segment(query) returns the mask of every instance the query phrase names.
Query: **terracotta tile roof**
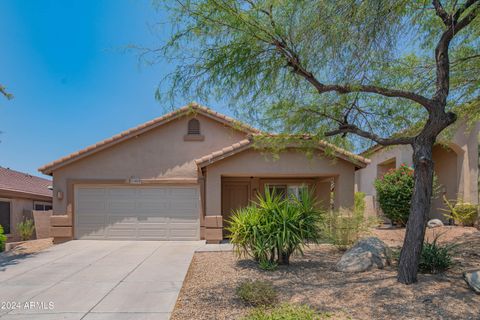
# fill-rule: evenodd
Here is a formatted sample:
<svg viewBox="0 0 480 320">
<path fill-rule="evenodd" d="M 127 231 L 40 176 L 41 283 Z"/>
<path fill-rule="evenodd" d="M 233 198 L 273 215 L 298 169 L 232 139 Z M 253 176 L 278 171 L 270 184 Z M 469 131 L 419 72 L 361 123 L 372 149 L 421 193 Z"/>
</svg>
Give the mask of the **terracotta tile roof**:
<svg viewBox="0 0 480 320">
<path fill-rule="evenodd" d="M 191 103 L 191 104 L 175 110 L 162 116 L 125 131 L 102 141 L 54 161 L 43 166 L 38 169 L 41 172 L 45 174 L 52 174 L 53 170 L 91 154 L 138 135 L 177 118 L 182 115 L 197 112 L 205 116 L 212 118 L 225 124 L 233 128 L 250 134 L 253 133 L 260 133 L 261 131 L 232 118 L 195 103 Z"/>
<path fill-rule="evenodd" d="M 52 185 L 52 181 L 42 178 L 6 168 L 0 167 L 0 191 L 2 190 L 25 193 L 35 195 L 45 196 L 52 197 L 52 191 L 47 188 Z"/>
<path fill-rule="evenodd" d="M 252 140 L 248 139 L 244 139 L 230 146 L 226 147 L 195 160 L 195 163 L 200 166 L 204 166 L 219 160 L 223 159 L 244 149 L 251 147 Z"/>
<path fill-rule="evenodd" d="M 253 146 L 253 139 L 246 139 L 241 141 L 230 146 L 226 147 L 195 160 L 196 164 L 201 167 L 207 166 L 215 162 L 228 157 Z M 334 155 L 345 160 L 353 163 L 357 166 L 361 168 L 365 167 L 366 165 L 370 163 L 370 160 L 361 156 L 357 155 L 346 150 L 338 147 L 325 141 L 319 141 L 319 149 L 325 149 L 329 148 L 333 151 Z M 305 135 L 303 136 L 299 136 L 299 139 L 311 139 Z"/>
</svg>

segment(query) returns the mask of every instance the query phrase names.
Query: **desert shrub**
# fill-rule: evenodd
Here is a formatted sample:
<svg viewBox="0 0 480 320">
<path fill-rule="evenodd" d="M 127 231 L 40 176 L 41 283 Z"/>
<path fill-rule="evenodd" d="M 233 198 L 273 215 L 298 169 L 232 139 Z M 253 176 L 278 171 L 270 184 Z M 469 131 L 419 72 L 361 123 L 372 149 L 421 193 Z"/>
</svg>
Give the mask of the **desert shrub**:
<svg viewBox="0 0 480 320">
<path fill-rule="evenodd" d="M 403 163 L 399 168 L 390 170 L 380 178 L 375 180 L 374 184 L 377 194 L 379 204 L 385 216 L 394 223 L 401 225 L 406 225 L 409 216 L 411 203 L 414 187 L 414 170 Z M 434 176 L 432 191 L 432 198 L 436 198 L 440 190 L 440 186 L 438 183 L 438 178 Z"/>
<path fill-rule="evenodd" d="M 460 224 L 466 226 L 473 226 L 476 221 L 478 217 L 478 206 L 474 204 L 469 203 L 459 200 L 454 204 L 450 201 L 444 196 L 443 198 L 444 202 L 448 208 L 447 212 L 449 213 L 444 215 L 449 219 L 453 219 L 456 224 Z"/>
<path fill-rule="evenodd" d="M 259 196 L 257 203 L 236 211 L 232 216 L 227 229 L 230 234 L 231 243 L 234 245 L 235 251 L 239 256 L 245 255 L 253 257 L 257 261 L 265 263 L 265 261 L 275 262 L 279 264 L 288 264 L 292 252 L 303 253 L 303 248 L 310 243 L 319 243 L 323 212 L 318 209 L 312 194 L 303 191 L 298 198 L 292 197 L 285 199 L 279 194 L 271 193 L 266 188 L 264 196 Z"/>
<path fill-rule="evenodd" d="M 436 236 L 432 242 L 424 241 L 423 247 L 420 260 L 419 269 L 421 272 L 434 274 L 443 272 L 447 270 L 452 267 L 453 263 L 452 257 L 453 251 L 456 246 L 455 244 L 447 244 L 443 245 L 438 243 L 439 236 Z"/>
<path fill-rule="evenodd" d="M 269 306 L 277 301 L 277 292 L 273 286 L 271 282 L 263 281 L 252 281 L 248 280 L 240 284 L 237 288 L 236 293 L 239 298 L 248 305 L 257 306 Z"/>
<path fill-rule="evenodd" d="M 6 244 L 7 238 L 5 234 L 4 235 L 4 230 L 2 226 L 0 224 L 0 252 L 4 251 L 5 247 L 5 242 Z"/>
<path fill-rule="evenodd" d="M 34 222 L 32 219 L 27 219 L 17 224 L 16 228 L 18 233 L 19 234 L 22 241 L 30 240 L 32 237 L 35 229 Z"/>
<path fill-rule="evenodd" d="M 354 211 L 359 214 L 364 215 L 365 209 L 365 193 L 363 192 L 355 192 L 354 199 Z"/>
<path fill-rule="evenodd" d="M 394 223 L 405 225 L 408 219 L 410 211 L 411 199 L 413 194 L 414 184 L 414 175 L 413 169 L 405 165 L 403 165 L 396 169 L 390 170 L 381 178 L 375 180 L 374 184 L 376 191 L 379 204 L 385 216 Z"/>
<path fill-rule="evenodd" d="M 258 308 L 255 309 L 242 319 L 245 320 L 310 320 L 319 320 L 329 318 L 329 316 L 318 313 L 307 305 L 301 305 L 283 304 L 278 307 L 272 309 Z"/>
<path fill-rule="evenodd" d="M 342 209 L 338 211 L 332 211 L 327 214 L 324 220 L 322 228 L 322 234 L 325 240 L 343 249 L 347 248 L 358 240 L 362 234 L 364 234 L 374 225 L 379 224 L 376 218 L 371 218 L 365 219 L 363 212 Z"/>
</svg>

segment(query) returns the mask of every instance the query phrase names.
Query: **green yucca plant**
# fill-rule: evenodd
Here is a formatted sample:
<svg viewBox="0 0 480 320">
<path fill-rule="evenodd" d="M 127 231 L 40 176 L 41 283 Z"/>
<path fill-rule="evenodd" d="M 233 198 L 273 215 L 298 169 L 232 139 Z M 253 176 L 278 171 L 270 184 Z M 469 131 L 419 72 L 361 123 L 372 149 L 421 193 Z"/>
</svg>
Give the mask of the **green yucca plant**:
<svg viewBox="0 0 480 320">
<path fill-rule="evenodd" d="M 25 219 L 25 220 L 17 224 L 16 228 L 17 228 L 18 235 L 19 234 L 22 241 L 26 241 L 31 239 L 35 230 L 34 220 L 30 219 Z"/>
<path fill-rule="evenodd" d="M 438 243 L 438 240 L 441 234 L 436 236 L 432 242 L 425 241 L 423 245 L 419 267 L 419 271 L 426 273 L 433 273 L 431 274 L 441 273 L 451 268 L 453 264 L 453 253 L 457 245 L 455 244 L 445 244 L 443 245 Z"/>
<path fill-rule="evenodd" d="M 455 224 L 461 224 L 464 226 L 474 226 L 475 222 L 478 217 L 478 213 L 479 209 L 477 205 L 466 202 L 460 199 L 455 202 L 447 199 L 444 194 L 443 200 L 448 209 L 439 209 L 448 213 L 443 215 L 448 218 L 453 220 Z"/>
<path fill-rule="evenodd" d="M 289 264 L 291 254 L 295 252 L 303 253 L 303 248 L 310 243 L 316 243 L 320 242 L 321 222 L 324 214 L 318 207 L 311 193 L 302 192 L 298 198 L 292 196 L 285 199 L 280 195 L 266 189 L 264 195 L 258 197 L 257 203 L 236 211 L 232 216 L 227 229 L 230 233 L 230 238 L 237 254 L 250 256 L 260 262 L 270 261 L 280 264 Z"/>
</svg>

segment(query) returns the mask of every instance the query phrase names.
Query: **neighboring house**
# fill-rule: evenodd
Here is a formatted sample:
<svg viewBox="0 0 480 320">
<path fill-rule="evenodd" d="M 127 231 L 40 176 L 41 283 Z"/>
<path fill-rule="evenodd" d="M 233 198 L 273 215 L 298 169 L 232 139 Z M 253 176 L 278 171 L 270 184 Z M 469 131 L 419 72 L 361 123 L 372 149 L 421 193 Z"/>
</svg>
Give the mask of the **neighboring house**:
<svg viewBox="0 0 480 320">
<path fill-rule="evenodd" d="M 450 200 L 455 200 L 459 199 L 471 203 L 478 204 L 479 198 L 478 190 L 479 156 L 479 140 L 480 122 L 468 128 L 464 125 L 459 126 L 452 138 L 449 142 L 434 146 L 433 153 L 434 168 L 440 187 L 438 198 L 433 199 L 429 218 L 435 218 L 447 220 L 444 215 L 446 212 L 441 210 L 446 208 L 443 202 L 443 194 Z M 380 215 L 380 210 L 378 206 L 374 184 L 375 179 L 383 176 L 389 169 L 396 168 L 403 164 L 412 166 L 412 146 L 404 146 L 382 147 L 378 145 L 361 154 L 368 157 L 371 161 L 367 167 L 357 171 L 355 177 L 356 191 L 366 192 L 366 212 L 371 215 Z"/>
<path fill-rule="evenodd" d="M 11 242 L 18 238 L 16 231 L 16 225 L 27 217 L 32 218 L 32 210 L 43 211 L 47 211 L 52 209 L 52 191 L 49 189 L 52 185 L 52 181 L 6 168 L 0 167 L 0 223 Z"/>
<path fill-rule="evenodd" d="M 38 170 L 53 177 L 54 190 L 52 226 L 54 237 L 66 239 L 175 240 L 190 240 L 205 239 L 212 242 L 222 240 L 222 220 L 228 219 L 233 210 L 246 205 L 267 187 L 279 189 L 292 194 L 297 194 L 304 188 L 313 188 L 325 207 L 330 205 L 333 184 L 333 202 L 335 207 L 352 207 L 354 199 L 354 170 L 365 167 L 369 160 L 333 146 L 333 154 L 324 152 L 326 144 L 319 144 L 317 153 L 312 158 L 292 146 L 281 152 L 276 158 L 252 147 L 251 137 L 261 132 L 255 129 L 205 107 L 192 104 L 153 120 L 44 166 Z"/>
</svg>

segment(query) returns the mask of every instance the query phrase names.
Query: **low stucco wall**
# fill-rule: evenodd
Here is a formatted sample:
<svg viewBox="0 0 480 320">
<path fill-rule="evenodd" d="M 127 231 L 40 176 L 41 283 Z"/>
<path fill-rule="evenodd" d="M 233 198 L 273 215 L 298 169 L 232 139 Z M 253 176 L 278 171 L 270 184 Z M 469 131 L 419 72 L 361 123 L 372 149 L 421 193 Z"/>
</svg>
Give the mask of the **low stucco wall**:
<svg viewBox="0 0 480 320">
<path fill-rule="evenodd" d="M 280 153 L 278 159 L 274 159 L 271 155 L 261 153 L 260 151 L 249 149 L 238 154 L 210 165 L 206 168 L 205 207 L 206 215 L 216 216 L 221 214 L 221 180 L 222 176 L 227 177 L 274 177 L 291 178 L 334 177 L 335 183 L 335 204 L 337 208 L 340 207 L 348 208 L 353 206 L 354 200 L 354 178 L 355 168 L 353 164 L 344 160 L 338 159 L 333 160 L 325 157 L 320 152 L 310 160 L 304 153 L 294 150 L 290 150 Z M 323 186 L 324 190 L 329 188 Z"/>
<path fill-rule="evenodd" d="M 33 210 L 32 212 L 34 220 L 35 225 L 35 229 L 36 239 L 40 239 L 49 238 L 50 236 L 50 218 L 52 214 L 52 210 L 46 211 L 37 211 Z"/>
</svg>

